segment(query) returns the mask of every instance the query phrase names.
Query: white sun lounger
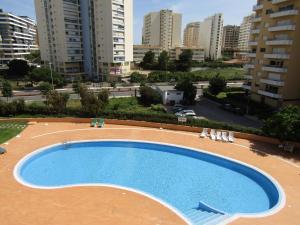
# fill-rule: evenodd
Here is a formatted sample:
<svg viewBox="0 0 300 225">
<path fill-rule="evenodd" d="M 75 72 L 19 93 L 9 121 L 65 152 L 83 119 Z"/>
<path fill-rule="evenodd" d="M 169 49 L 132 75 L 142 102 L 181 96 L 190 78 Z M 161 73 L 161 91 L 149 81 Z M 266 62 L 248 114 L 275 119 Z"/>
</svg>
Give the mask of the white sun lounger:
<svg viewBox="0 0 300 225">
<path fill-rule="evenodd" d="M 229 134 L 228 138 L 229 142 L 233 143 L 235 140 L 234 136 L 234 132 L 230 131 Z"/>
<path fill-rule="evenodd" d="M 208 128 L 204 128 L 200 136 L 202 138 L 206 138 L 208 135 Z"/>
<path fill-rule="evenodd" d="M 210 134 L 211 140 L 215 141 L 216 139 L 216 130 L 215 129 L 211 129 Z"/>
<path fill-rule="evenodd" d="M 218 141 L 222 141 L 222 135 L 221 131 L 217 131 L 216 140 Z"/>
<path fill-rule="evenodd" d="M 228 142 L 229 140 L 228 139 L 227 132 L 222 132 L 222 139 L 224 142 Z"/>
</svg>

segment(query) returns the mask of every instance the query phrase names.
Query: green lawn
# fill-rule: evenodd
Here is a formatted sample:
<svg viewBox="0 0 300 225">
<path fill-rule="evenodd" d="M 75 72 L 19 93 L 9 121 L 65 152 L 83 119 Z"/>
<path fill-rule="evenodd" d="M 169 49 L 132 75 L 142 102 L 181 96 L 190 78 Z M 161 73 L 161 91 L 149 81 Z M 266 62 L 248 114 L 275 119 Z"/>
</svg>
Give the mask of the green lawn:
<svg viewBox="0 0 300 225">
<path fill-rule="evenodd" d="M 152 113 L 161 113 L 161 111 L 156 109 L 158 108 L 156 107 L 146 107 L 140 104 L 139 103 L 137 98 L 133 97 L 130 97 L 126 98 L 116 98 L 110 99 L 108 106 L 107 105 L 106 110 L 112 110 L 116 111 L 129 112 Z"/>
<path fill-rule="evenodd" d="M 192 72 L 199 76 L 205 77 L 208 80 L 218 74 L 228 80 L 242 79 L 244 74 L 245 73 L 243 69 L 239 68 L 221 68 L 211 69 L 211 68 L 206 70 L 200 71 L 198 71 Z"/>
<path fill-rule="evenodd" d="M 26 126 L 26 123 L 22 122 L 0 122 L 0 144 L 1 144 L 5 142 L 19 134 Z"/>
</svg>

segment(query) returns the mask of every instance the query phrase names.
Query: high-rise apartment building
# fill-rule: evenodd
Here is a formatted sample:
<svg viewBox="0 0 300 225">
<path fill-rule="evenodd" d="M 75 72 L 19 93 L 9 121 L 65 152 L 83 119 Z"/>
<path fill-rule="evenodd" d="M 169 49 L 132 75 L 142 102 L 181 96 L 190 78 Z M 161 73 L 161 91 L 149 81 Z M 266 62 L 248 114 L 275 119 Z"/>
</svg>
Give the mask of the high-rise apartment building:
<svg viewBox="0 0 300 225">
<path fill-rule="evenodd" d="M 255 14 L 254 14 L 244 17 L 242 22 L 240 26 L 240 31 L 239 36 L 238 47 L 239 51 L 243 52 L 247 52 L 250 50 L 249 45 L 250 33 L 253 20 L 255 16 Z"/>
<path fill-rule="evenodd" d="M 194 47 L 200 47 L 200 32 L 201 22 L 194 22 L 186 25 L 186 27 L 184 31 L 184 46 L 187 47 L 191 48 Z"/>
<path fill-rule="evenodd" d="M 23 16 L 17 16 L 11 13 L 5 12 L 0 8 L 0 39 L 1 37 L 0 46 L 0 65 L 8 64 L 10 60 L 17 59 L 24 59 L 26 55 L 28 55 L 33 51 L 38 50 L 37 42 L 36 37 L 37 39 L 37 34 L 36 25 L 35 21 L 27 17 Z"/>
<path fill-rule="evenodd" d="M 223 17 L 223 14 L 219 13 L 207 18 L 202 22 L 201 21 L 200 34 L 200 46 L 204 48 L 205 49 L 206 57 L 214 60 L 218 59 L 222 57 L 222 48 L 223 26 L 224 21 Z"/>
<path fill-rule="evenodd" d="M 182 15 L 178 13 L 175 13 L 171 10 L 162 10 L 159 12 L 152 12 L 148 14 L 144 17 L 143 35 L 143 39 L 142 41 L 143 45 L 159 46 L 163 48 L 164 50 L 168 50 L 177 46 L 182 46 L 181 39 Z"/>
<path fill-rule="evenodd" d="M 201 22 L 194 22 L 187 25 L 184 32 L 184 45 L 191 48 L 194 47 L 199 48 L 203 48 L 205 52 L 205 58 L 209 58 L 213 60 L 216 60 L 222 57 L 222 51 L 223 29 L 223 14 L 216 14 L 207 18 Z"/>
<path fill-rule="evenodd" d="M 251 98 L 256 101 L 264 103 L 276 107 L 288 104 L 300 104 L 300 79 L 299 75 L 300 67 L 299 61 L 300 51 L 300 18 L 299 13 L 300 5 L 300 1 L 296 0 L 259 0 L 254 7 L 254 11 L 256 11 L 256 16 L 253 22 L 250 39 L 251 51 L 249 55 L 251 62 L 245 66 L 246 70 L 246 77 L 248 80 L 243 87 L 251 92 Z"/>
<path fill-rule="evenodd" d="M 102 80 L 115 80 L 123 75 L 127 75 L 130 71 L 130 63 L 133 59 L 133 52 L 132 48 L 133 44 L 132 15 L 133 11 L 132 0 L 58 0 L 54 1 L 48 0 L 35 0 L 36 12 L 38 21 L 39 38 L 41 49 L 41 56 L 43 60 L 51 64 L 56 71 L 62 73 L 66 79 L 75 79 L 85 75 L 90 78 Z"/>
<path fill-rule="evenodd" d="M 240 28 L 239 26 L 227 25 L 228 26 L 224 26 L 223 30 L 223 34 L 222 49 L 224 51 L 234 51 L 238 50 L 238 45 Z"/>
</svg>

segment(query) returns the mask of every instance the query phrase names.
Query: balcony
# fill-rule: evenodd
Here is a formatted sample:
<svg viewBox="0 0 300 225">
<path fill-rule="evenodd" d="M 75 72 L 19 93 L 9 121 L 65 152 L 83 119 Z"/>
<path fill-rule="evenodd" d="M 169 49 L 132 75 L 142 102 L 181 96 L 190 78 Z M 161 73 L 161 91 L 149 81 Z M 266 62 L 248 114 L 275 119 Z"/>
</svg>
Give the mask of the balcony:
<svg viewBox="0 0 300 225">
<path fill-rule="evenodd" d="M 263 4 L 258 4 L 253 6 L 253 11 L 256 11 L 264 9 L 263 8 Z"/>
<path fill-rule="evenodd" d="M 289 9 L 291 10 L 286 10 L 275 12 L 271 14 L 270 15 L 271 18 L 275 18 L 287 16 L 294 16 L 299 14 L 297 13 L 299 13 L 297 9 Z"/>
<path fill-rule="evenodd" d="M 268 31 L 272 32 L 281 31 L 292 31 L 296 30 L 296 25 L 294 24 L 281 24 L 283 25 L 277 24 L 279 25 L 273 26 L 268 28 Z"/>
<path fill-rule="evenodd" d="M 254 69 L 255 67 L 255 65 L 253 64 L 245 64 L 244 67 L 244 69 Z"/>
<path fill-rule="evenodd" d="M 280 80 L 265 79 L 260 79 L 260 82 L 266 84 L 280 87 L 284 86 L 284 82 Z"/>
<path fill-rule="evenodd" d="M 251 75 L 244 75 L 244 78 L 248 80 L 252 80 L 253 78 L 253 76 Z"/>
<path fill-rule="evenodd" d="M 256 22 L 261 22 L 262 21 L 262 17 L 258 16 L 254 18 L 253 17 L 253 22 L 258 23 Z"/>
<path fill-rule="evenodd" d="M 283 2 L 287 2 L 289 0 L 272 0 L 272 4 L 278 4 Z"/>
<path fill-rule="evenodd" d="M 249 53 L 246 55 L 250 58 L 256 58 L 256 53 Z"/>
<path fill-rule="evenodd" d="M 269 59 L 289 59 L 290 57 L 290 55 L 286 53 L 272 53 L 268 54 L 264 54 L 264 58 Z"/>
<path fill-rule="evenodd" d="M 248 45 L 251 46 L 257 46 L 258 44 L 258 42 L 256 41 L 249 41 Z"/>
<path fill-rule="evenodd" d="M 262 67 L 263 72 L 264 71 L 271 72 L 281 73 L 285 73 L 289 70 L 287 68 L 283 67 L 279 67 L 268 65 L 266 65 Z"/>
<path fill-rule="evenodd" d="M 282 99 L 282 95 L 273 93 L 271 92 L 259 90 L 258 93 L 258 94 L 269 97 L 277 99 Z"/>
<path fill-rule="evenodd" d="M 252 89 L 251 84 L 243 84 L 242 88 L 247 90 L 251 90 Z"/>
<path fill-rule="evenodd" d="M 260 29 L 255 29 L 257 28 L 253 29 L 249 32 L 252 34 L 259 34 L 260 33 Z"/>
<path fill-rule="evenodd" d="M 291 45 L 293 44 L 293 40 L 289 39 L 275 39 L 271 40 L 267 40 L 266 42 L 266 45 Z"/>
</svg>

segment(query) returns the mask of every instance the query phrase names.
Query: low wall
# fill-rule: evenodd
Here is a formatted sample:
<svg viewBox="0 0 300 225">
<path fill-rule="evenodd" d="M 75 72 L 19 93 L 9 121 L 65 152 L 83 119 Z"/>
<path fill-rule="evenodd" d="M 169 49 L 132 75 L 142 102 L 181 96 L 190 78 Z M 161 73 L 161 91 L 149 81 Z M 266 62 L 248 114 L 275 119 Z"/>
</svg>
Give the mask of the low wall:
<svg viewBox="0 0 300 225">
<path fill-rule="evenodd" d="M 130 126 L 146 127 L 151 128 L 160 128 L 169 130 L 180 131 L 199 133 L 202 132 L 203 128 L 186 126 L 182 125 L 170 124 L 159 123 L 140 121 L 126 120 L 104 119 L 107 124 Z M 0 121 L 7 122 L 14 121 L 27 122 L 50 123 L 90 123 L 92 119 L 86 118 L 26 118 L 22 119 L 16 118 L 10 119 L 0 119 Z M 239 132 L 235 132 L 235 137 L 240 139 L 244 139 L 252 141 L 256 141 L 266 143 L 277 145 L 281 143 L 278 139 L 251 134 L 243 133 Z M 300 148 L 300 143 L 293 143 L 296 148 Z"/>
</svg>

